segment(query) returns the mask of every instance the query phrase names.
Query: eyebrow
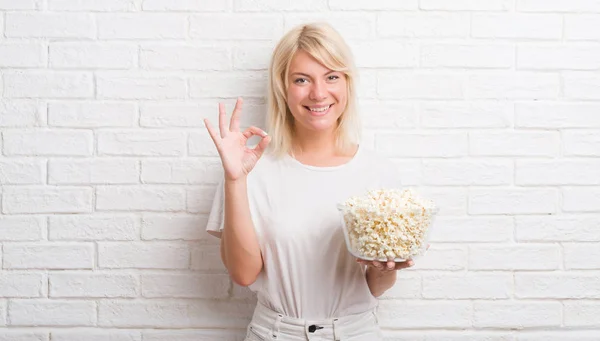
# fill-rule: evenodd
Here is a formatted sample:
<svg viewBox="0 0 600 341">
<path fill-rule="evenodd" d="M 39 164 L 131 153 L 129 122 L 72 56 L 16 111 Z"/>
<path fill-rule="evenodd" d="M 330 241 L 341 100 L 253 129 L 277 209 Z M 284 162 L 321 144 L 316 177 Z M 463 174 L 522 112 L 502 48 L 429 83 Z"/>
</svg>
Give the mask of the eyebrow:
<svg viewBox="0 0 600 341">
<path fill-rule="evenodd" d="M 307 74 L 300 72 L 294 72 L 290 74 L 293 75 L 300 75 L 305 76 L 310 78 L 311 76 Z M 325 76 L 332 73 L 336 72 L 338 71 L 332 70 L 324 74 L 322 75 Z"/>
</svg>

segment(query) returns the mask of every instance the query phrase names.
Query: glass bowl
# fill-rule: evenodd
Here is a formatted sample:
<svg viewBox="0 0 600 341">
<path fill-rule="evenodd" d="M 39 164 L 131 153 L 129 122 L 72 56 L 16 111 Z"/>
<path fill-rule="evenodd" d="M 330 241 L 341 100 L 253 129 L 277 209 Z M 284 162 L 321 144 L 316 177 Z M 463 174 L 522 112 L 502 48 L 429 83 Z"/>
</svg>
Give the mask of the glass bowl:
<svg viewBox="0 0 600 341">
<path fill-rule="evenodd" d="M 432 211 L 429 225 L 426 230 L 423 238 L 423 242 L 421 246 L 415 254 L 409 258 L 401 258 L 397 257 L 392 259 L 384 258 L 371 257 L 361 254 L 357 245 L 354 245 L 349 232 L 345 217 L 345 208 L 341 203 L 337 207 L 338 210 L 346 245 L 349 252 L 355 257 L 361 260 L 387 262 L 387 261 L 402 262 L 421 257 L 426 253 L 429 243 L 429 241 L 433 224 L 439 210 L 436 206 Z"/>
</svg>

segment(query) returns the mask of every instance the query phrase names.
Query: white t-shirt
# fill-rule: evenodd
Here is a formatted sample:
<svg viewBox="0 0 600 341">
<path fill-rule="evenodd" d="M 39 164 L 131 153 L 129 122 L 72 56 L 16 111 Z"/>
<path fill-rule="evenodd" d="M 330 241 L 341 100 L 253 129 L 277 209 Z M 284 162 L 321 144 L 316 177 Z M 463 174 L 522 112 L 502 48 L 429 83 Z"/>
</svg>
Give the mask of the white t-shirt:
<svg viewBox="0 0 600 341">
<path fill-rule="evenodd" d="M 365 267 L 357 263 L 346 247 L 337 205 L 352 195 L 364 195 L 368 189 L 383 188 L 399 188 L 400 184 L 397 169 L 392 162 L 360 146 L 354 157 L 343 165 L 331 167 L 319 167 L 304 165 L 289 155 L 279 159 L 265 153 L 248 176 L 247 183 L 250 211 L 264 261 L 264 266 L 256 281 L 248 287 L 256 292 L 260 302 L 273 310 L 288 316 L 306 319 L 322 319 L 358 313 L 374 308 L 378 300 L 370 294 L 365 277 Z M 223 187 L 221 183 L 217 191 L 208 221 L 207 232 L 220 238 L 223 225 Z"/>
</svg>

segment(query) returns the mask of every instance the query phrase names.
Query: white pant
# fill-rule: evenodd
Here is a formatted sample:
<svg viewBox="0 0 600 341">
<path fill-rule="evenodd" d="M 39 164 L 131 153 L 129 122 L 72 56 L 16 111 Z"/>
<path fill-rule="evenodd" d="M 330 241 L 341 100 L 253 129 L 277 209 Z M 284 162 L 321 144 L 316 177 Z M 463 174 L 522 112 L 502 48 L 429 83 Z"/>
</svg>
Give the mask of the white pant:
<svg viewBox="0 0 600 341">
<path fill-rule="evenodd" d="M 314 321 L 288 317 L 271 310 L 259 302 L 256 307 L 252 320 L 248 327 L 246 337 L 243 341 L 266 341 L 264 340 L 286 341 L 379 341 L 383 340 L 383 336 L 379 327 L 375 311 L 370 311 L 358 314 L 323 320 L 318 320 Z"/>
</svg>

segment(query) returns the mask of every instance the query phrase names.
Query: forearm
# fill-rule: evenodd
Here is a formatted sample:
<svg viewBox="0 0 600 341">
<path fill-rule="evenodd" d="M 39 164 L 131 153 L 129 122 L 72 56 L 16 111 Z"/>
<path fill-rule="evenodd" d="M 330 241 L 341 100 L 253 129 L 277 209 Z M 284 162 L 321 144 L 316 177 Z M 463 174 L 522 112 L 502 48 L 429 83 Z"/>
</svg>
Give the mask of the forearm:
<svg viewBox="0 0 600 341">
<path fill-rule="evenodd" d="M 368 267 L 366 273 L 366 277 L 367 283 L 371 293 L 374 297 L 378 297 L 391 288 L 395 284 L 397 276 L 396 273 L 398 271 L 386 271 L 384 272 L 372 267 Z"/>
<path fill-rule="evenodd" d="M 258 241 L 252 221 L 247 194 L 247 183 L 245 178 L 237 181 L 225 181 L 224 228 L 221 245 L 225 265 L 233 281 L 242 286 L 247 286 L 253 283 L 262 269 L 263 265 L 262 257 Z"/>
</svg>

